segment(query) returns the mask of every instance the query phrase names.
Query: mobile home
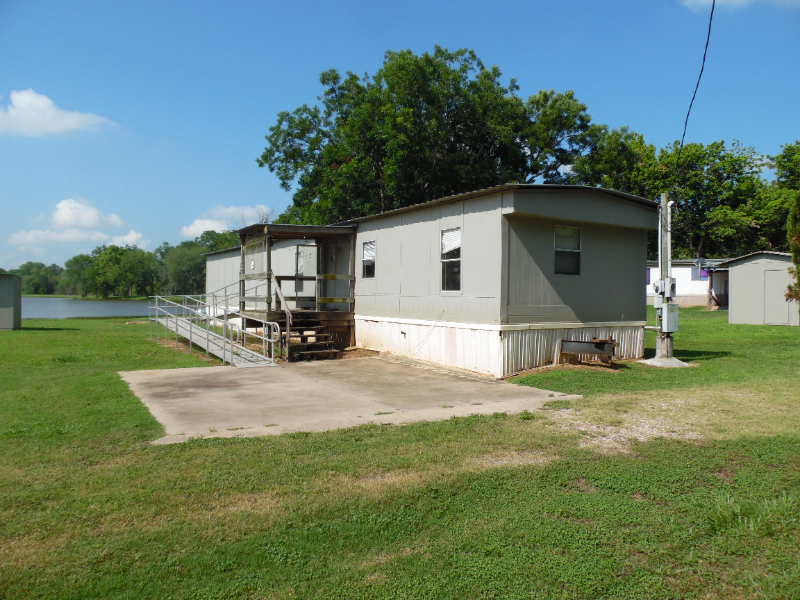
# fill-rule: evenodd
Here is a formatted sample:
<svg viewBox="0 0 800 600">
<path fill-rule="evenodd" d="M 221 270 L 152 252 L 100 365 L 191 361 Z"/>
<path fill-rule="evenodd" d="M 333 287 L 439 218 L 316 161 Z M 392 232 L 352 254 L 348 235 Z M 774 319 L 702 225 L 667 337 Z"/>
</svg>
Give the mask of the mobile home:
<svg viewBox="0 0 800 600">
<path fill-rule="evenodd" d="M 615 339 L 619 358 L 637 358 L 643 356 L 646 315 L 646 270 L 647 232 L 658 227 L 657 203 L 621 192 L 578 186 L 510 184 L 445 198 L 328 227 L 281 225 L 254 225 L 240 231 L 244 246 L 240 277 L 243 282 L 261 278 L 267 290 L 261 307 L 256 296 L 247 307 L 277 320 L 297 294 L 283 292 L 293 274 L 274 279 L 272 251 L 281 240 L 301 240 L 317 247 L 316 273 L 293 277 L 313 281 L 314 318 L 339 325 L 338 341 L 501 377 L 555 361 L 562 340 Z"/>
</svg>

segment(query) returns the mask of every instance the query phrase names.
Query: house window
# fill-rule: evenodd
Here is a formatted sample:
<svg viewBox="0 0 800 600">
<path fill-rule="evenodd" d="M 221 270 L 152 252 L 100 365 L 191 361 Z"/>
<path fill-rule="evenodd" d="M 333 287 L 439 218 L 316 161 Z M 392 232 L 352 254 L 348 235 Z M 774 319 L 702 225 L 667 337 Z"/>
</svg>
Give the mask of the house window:
<svg viewBox="0 0 800 600">
<path fill-rule="evenodd" d="M 363 243 L 362 266 L 362 278 L 375 278 L 376 241 L 369 241 Z"/>
<path fill-rule="evenodd" d="M 460 272 L 461 262 L 461 228 L 456 228 L 441 231 L 441 240 L 442 291 L 460 291 L 461 287 L 461 276 Z"/>
<path fill-rule="evenodd" d="M 575 227 L 555 226 L 555 274 L 572 275 L 580 275 L 580 256 L 581 248 L 580 229 Z"/>
<path fill-rule="evenodd" d="M 694 267 L 692 267 L 692 271 L 691 278 L 692 281 L 708 281 L 708 271 L 697 266 Z"/>
</svg>

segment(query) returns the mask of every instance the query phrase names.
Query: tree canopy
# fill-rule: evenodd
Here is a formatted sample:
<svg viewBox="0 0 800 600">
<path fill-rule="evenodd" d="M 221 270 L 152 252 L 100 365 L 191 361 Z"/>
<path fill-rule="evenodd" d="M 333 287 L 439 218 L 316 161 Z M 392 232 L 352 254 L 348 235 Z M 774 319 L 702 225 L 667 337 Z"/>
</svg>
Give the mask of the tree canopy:
<svg viewBox="0 0 800 600">
<path fill-rule="evenodd" d="M 97 247 L 89 254 L 79 254 L 67 260 L 63 268 L 54 264 L 49 266 L 36 262 L 29 262 L 7 272 L 21 276 L 23 294 L 45 294 L 92 295 L 103 298 L 151 295 L 159 293 L 172 294 L 189 294 L 200 293 L 205 290 L 205 254 L 240 245 L 238 233 L 230 231 L 219 232 L 205 231 L 195 239 L 182 242 L 175 246 L 164 243 L 151 253 L 135 246 L 120 247 L 115 245 Z"/>
<path fill-rule="evenodd" d="M 784 145 L 780 154 L 770 157 L 772 165 L 776 172 L 776 186 L 784 192 L 789 200 L 789 215 L 787 225 L 787 236 L 789 247 L 792 257 L 793 267 L 790 271 L 794 281 L 789 287 L 786 294 L 787 300 L 793 300 L 800 305 L 800 140 L 793 143 Z"/>
<path fill-rule="evenodd" d="M 387 52 L 382 67 L 372 76 L 328 70 L 319 77 L 324 90 L 318 106 L 305 104 L 291 112 L 283 111 L 269 131 L 266 148 L 256 162 L 276 174 L 284 190 L 295 188 L 292 204 L 277 221 L 327 224 L 424 202 L 432 199 L 514 181 L 562 181 L 561 169 L 583 154 L 595 130 L 584 106 L 569 92 L 542 91 L 523 102 L 514 79 L 504 86 L 497 66 L 487 68 L 471 50 L 450 51 L 437 46 L 433 53 Z"/>
<path fill-rule="evenodd" d="M 293 203 L 276 221 L 286 223 L 329 224 L 509 182 L 578 184 L 613 189 L 652 199 L 669 190 L 675 202 L 673 233 L 676 258 L 732 256 L 760 249 L 787 249 L 786 222 L 794 196 L 789 190 L 800 179 L 800 142 L 785 146 L 783 152 L 767 161 L 753 149 L 735 142 L 689 143 L 682 148 L 679 173 L 677 167 L 678 142 L 658 149 L 628 127 L 612 129 L 591 119 L 587 107 L 570 91 L 542 90 L 523 101 L 513 78 L 504 86 L 498 66 L 486 67 L 470 49 L 453 52 L 437 46 L 433 53 L 386 52 L 381 68 L 372 76 L 328 70 L 320 75 L 323 91 L 318 103 L 279 113 L 276 124 L 269 128 L 266 147 L 256 162 L 276 174 L 284 190 L 293 190 Z M 777 182 L 769 183 L 760 175 L 767 164 L 776 168 Z"/>
</svg>

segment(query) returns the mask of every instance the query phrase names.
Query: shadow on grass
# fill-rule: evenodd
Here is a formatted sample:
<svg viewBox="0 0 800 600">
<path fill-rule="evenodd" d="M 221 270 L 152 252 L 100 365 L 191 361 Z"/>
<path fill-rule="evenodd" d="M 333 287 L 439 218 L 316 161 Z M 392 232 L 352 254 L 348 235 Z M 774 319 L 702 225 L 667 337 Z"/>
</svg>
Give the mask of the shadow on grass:
<svg viewBox="0 0 800 600">
<path fill-rule="evenodd" d="M 675 358 L 682 360 L 705 360 L 725 357 L 733 355 L 732 353 L 727 351 L 679 350 L 675 350 L 674 353 Z M 643 359 L 655 358 L 655 348 L 645 348 Z"/>
</svg>

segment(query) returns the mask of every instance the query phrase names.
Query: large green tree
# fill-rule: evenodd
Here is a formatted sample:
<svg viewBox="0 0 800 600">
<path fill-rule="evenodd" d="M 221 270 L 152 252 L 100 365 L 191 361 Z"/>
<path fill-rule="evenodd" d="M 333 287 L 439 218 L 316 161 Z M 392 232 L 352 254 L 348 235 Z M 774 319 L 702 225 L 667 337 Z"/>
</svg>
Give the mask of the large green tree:
<svg viewBox="0 0 800 600">
<path fill-rule="evenodd" d="M 387 52 L 382 66 L 373 76 L 326 71 L 319 77 L 324 90 L 319 103 L 279 113 L 277 123 L 268 131 L 266 148 L 256 162 L 275 173 L 286 191 L 295 187 L 292 204 L 278 222 L 332 223 L 512 181 L 561 181 L 561 170 L 584 152 L 593 132 L 586 108 L 569 92 L 542 91 L 525 102 L 515 94 L 518 88 L 514 80 L 503 86 L 498 67 L 487 68 L 471 50 L 450 51 L 436 46 L 434 53 Z"/>
<path fill-rule="evenodd" d="M 237 232 L 231 231 L 215 232 L 217 231 L 209 230 L 204 232 L 193 241 L 202 246 L 208 252 L 213 252 L 241 245 L 241 240 Z"/>
<path fill-rule="evenodd" d="M 28 294 L 53 294 L 56 290 L 59 284 L 60 278 L 63 268 L 56 264 L 52 264 L 48 266 L 40 262 L 34 262 L 30 261 L 21 265 L 16 269 L 9 271 L 21 277 L 22 292 Z"/>
<path fill-rule="evenodd" d="M 787 300 L 793 300 L 800 305 L 800 193 L 795 195 L 787 225 L 788 233 L 788 238 L 794 267 L 791 270 L 791 274 L 794 280 L 788 289 L 786 294 Z"/>
<path fill-rule="evenodd" d="M 782 146 L 782 152 L 775 156 L 770 156 L 770 164 L 775 169 L 777 184 L 784 189 L 795 190 L 800 190 L 800 140 Z"/>
<path fill-rule="evenodd" d="M 779 248 L 784 242 L 784 224 L 788 208 L 788 198 L 777 189 L 766 189 L 761 176 L 764 160 L 753 148 L 745 147 L 735 141 L 730 146 L 721 141 L 708 144 L 690 143 L 682 147 L 678 163 L 679 143 L 671 144 L 659 151 L 644 142 L 642 136 L 623 128 L 610 131 L 603 129 L 595 137 L 591 149 L 576 161 L 569 173 L 569 182 L 610 188 L 657 200 L 662 192 L 669 192 L 676 203 L 673 212 L 672 238 L 676 257 L 691 258 L 740 255 L 743 249 Z"/>
<path fill-rule="evenodd" d="M 63 272 L 59 289 L 67 294 L 77 294 L 85 296 L 96 291 L 96 273 L 94 268 L 95 256 L 87 254 L 78 254 L 67 260 L 64 265 L 64 272 Z"/>
<path fill-rule="evenodd" d="M 92 267 L 95 275 L 95 293 L 105 298 L 111 296 L 128 297 L 136 295 L 150 295 L 158 291 L 158 271 L 156 259 L 154 255 L 134 246 L 120 247 L 113 245 L 103 248 L 95 260 Z"/>
<path fill-rule="evenodd" d="M 164 264 L 167 281 L 167 286 L 170 293 L 177 294 L 191 294 L 202 293 L 205 289 L 205 270 L 206 264 L 205 255 L 207 248 L 193 240 L 183 242 L 172 248 L 165 254 Z"/>
<path fill-rule="evenodd" d="M 787 290 L 786 296 L 787 300 L 793 300 L 800 305 L 800 140 L 793 143 L 784 145 L 780 154 L 769 157 L 776 173 L 776 185 L 791 196 L 789 216 L 787 222 L 787 239 L 794 267 L 790 270 L 794 280 Z"/>
</svg>

